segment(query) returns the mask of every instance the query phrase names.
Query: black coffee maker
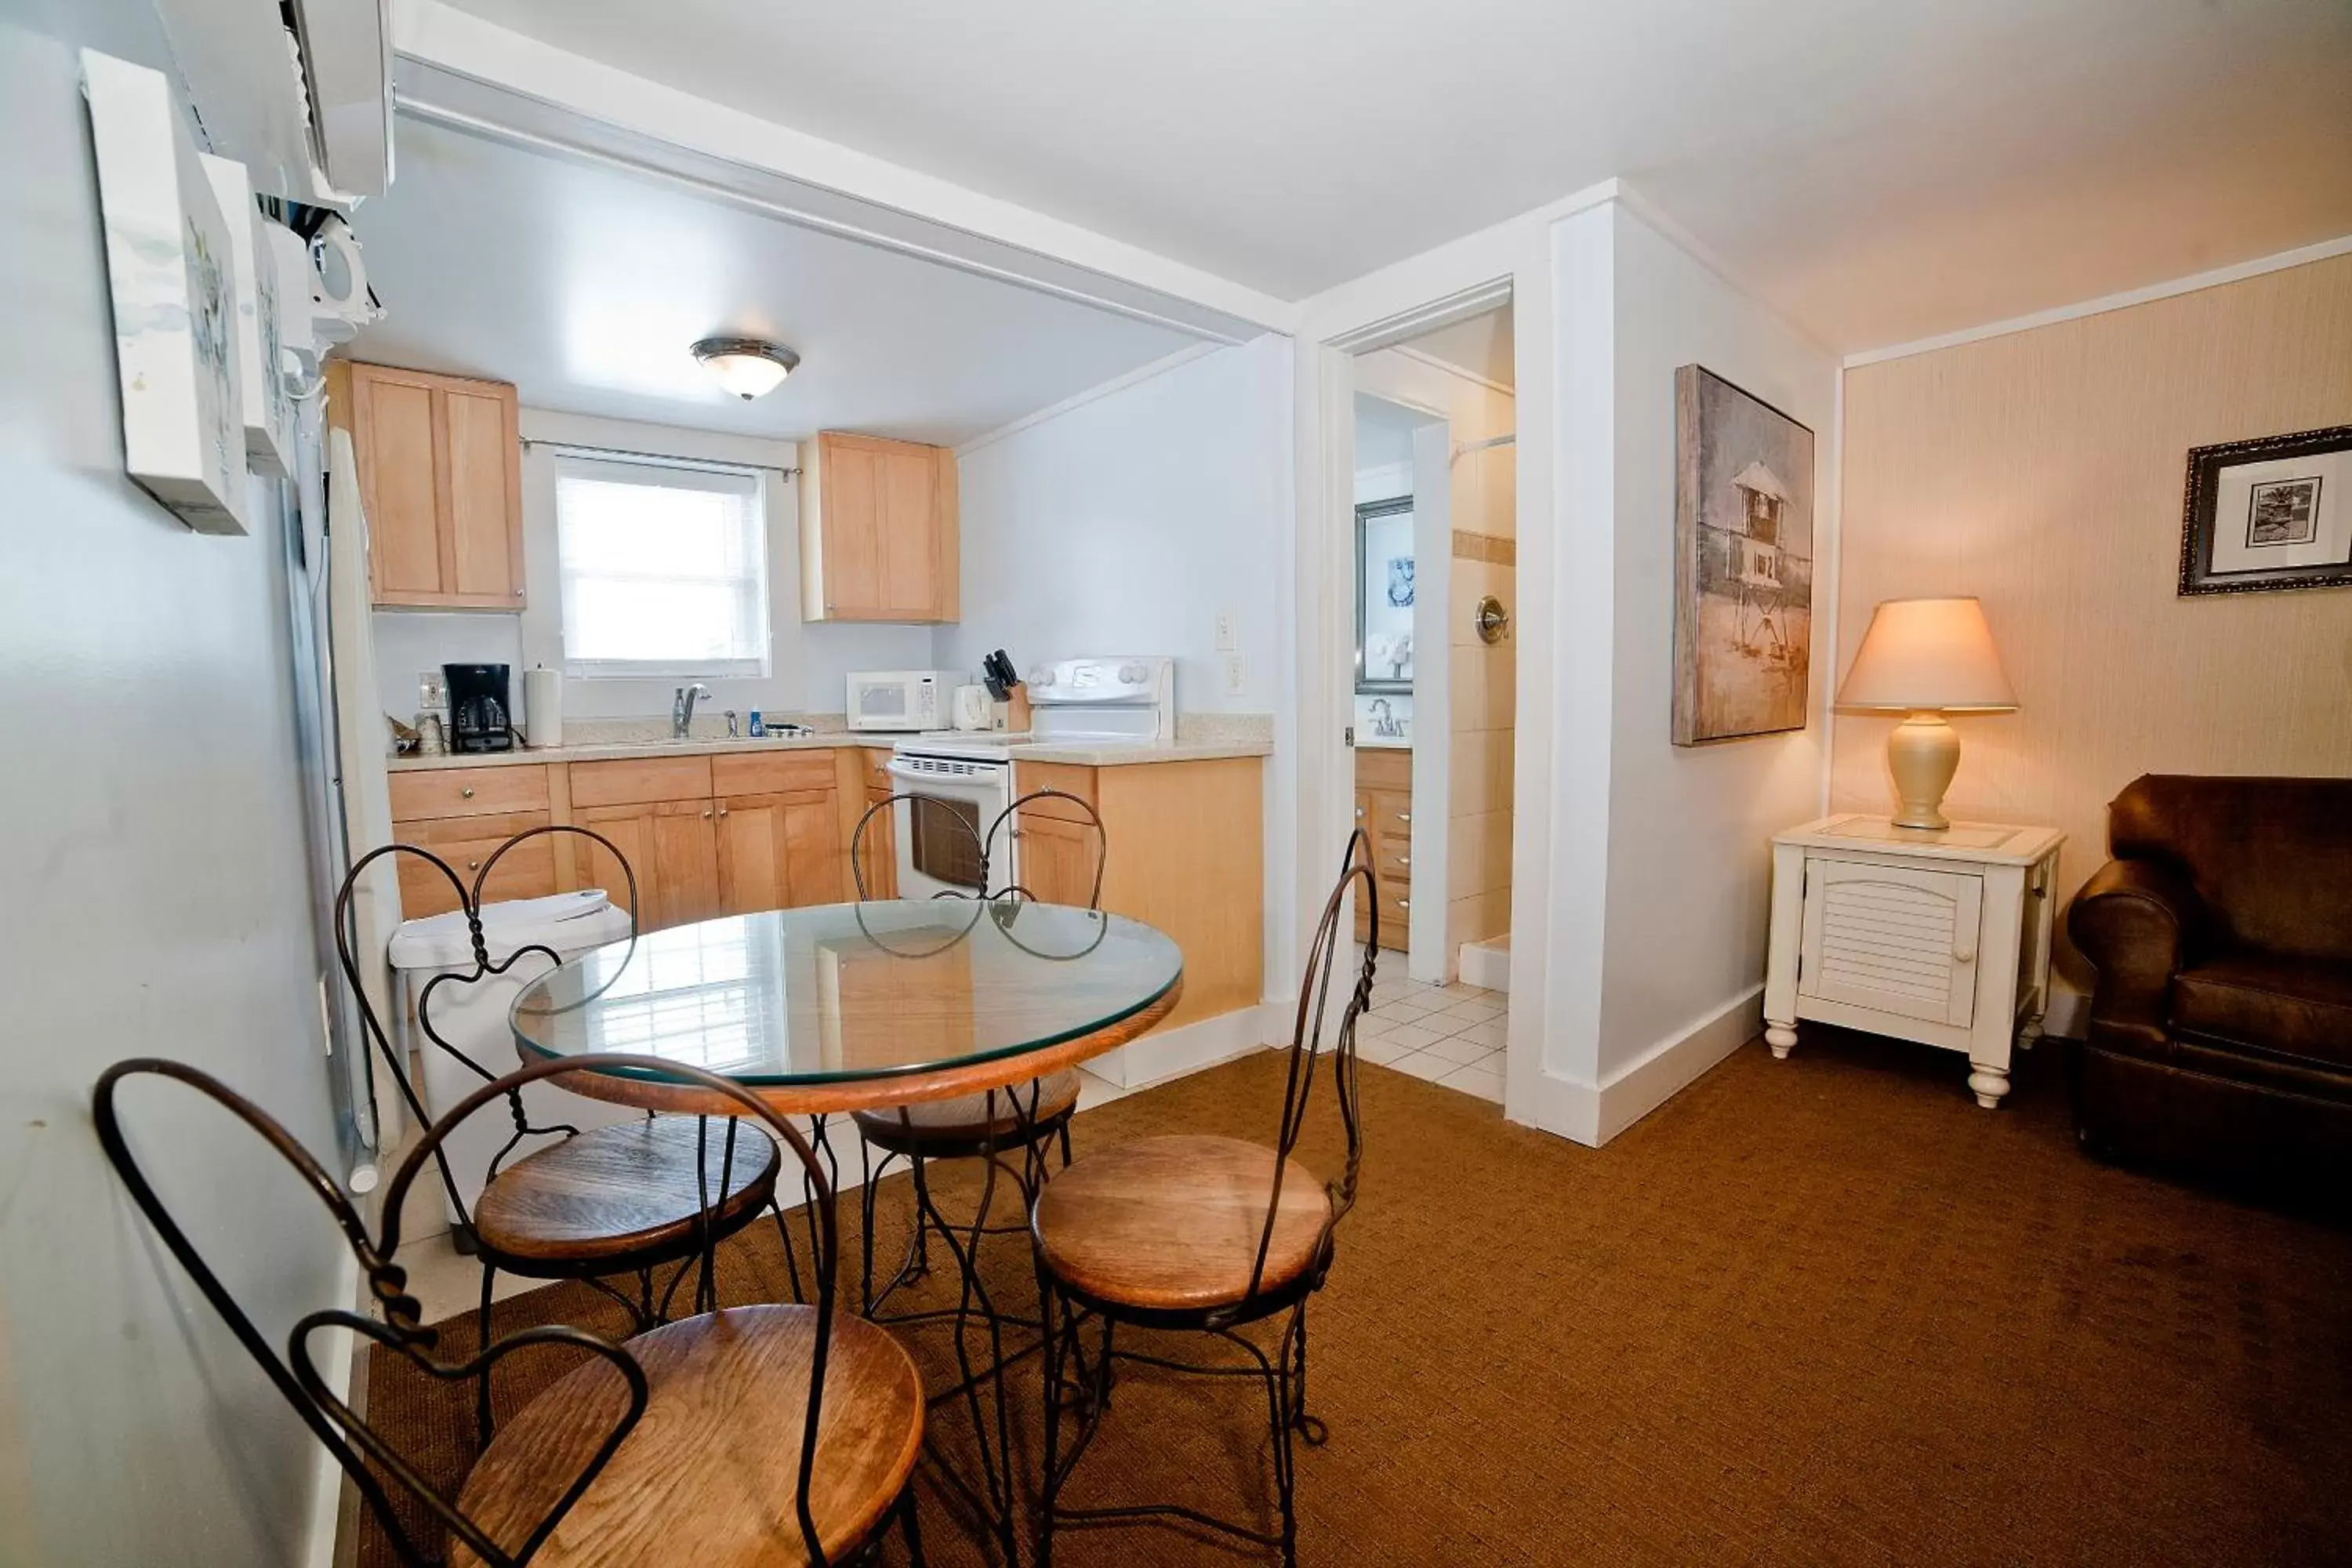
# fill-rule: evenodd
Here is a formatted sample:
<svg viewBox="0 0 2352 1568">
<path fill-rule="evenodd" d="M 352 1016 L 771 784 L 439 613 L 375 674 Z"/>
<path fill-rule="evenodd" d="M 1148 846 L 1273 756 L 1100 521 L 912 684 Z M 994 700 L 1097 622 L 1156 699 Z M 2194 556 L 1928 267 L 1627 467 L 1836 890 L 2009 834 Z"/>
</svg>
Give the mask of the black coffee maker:
<svg viewBox="0 0 2352 1568">
<path fill-rule="evenodd" d="M 505 664 L 444 664 L 443 668 L 450 706 L 450 741 L 453 751 L 463 752 L 504 752 L 512 749 L 514 742 L 509 711 L 509 667 Z"/>
</svg>

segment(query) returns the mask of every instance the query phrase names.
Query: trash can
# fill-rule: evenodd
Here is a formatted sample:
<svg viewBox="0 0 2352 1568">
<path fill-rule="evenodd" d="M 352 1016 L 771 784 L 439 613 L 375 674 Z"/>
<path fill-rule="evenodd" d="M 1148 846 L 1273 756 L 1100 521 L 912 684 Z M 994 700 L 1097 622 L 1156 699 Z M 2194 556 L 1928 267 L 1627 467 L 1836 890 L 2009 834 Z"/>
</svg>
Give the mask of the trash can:
<svg viewBox="0 0 2352 1568">
<path fill-rule="evenodd" d="M 436 1120 L 486 1081 L 426 1035 L 417 1022 L 418 1005 L 437 974 L 472 974 L 476 964 L 467 923 L 462 910 L 404 922 L 390 941 L 388 957 L 399 982 L 397 1047 L 421 1074 L 420 1089 L 428 1111 Z M 630 935 L 630 919 L 601 889 L 485 905 L 480 911 L 489 962 L 500 964 L 524 946 L 544 946 L 564 960 Z M 432 991 L 430 1004 L 433 1030 L 494 1077 L 520 1066 L 509 1017 L 520 989 L 553 967 L 543 955 L 531 953 L 501 973 L 473 980 L 454 979 Z M 443 1146 L 458 1193 L 469 1211 L 487 1182 L 490 1163 L 514 1132 L 511 1114 L 504 1105 L 482 1106 Z M 606 1125 L 643 1113 L 580 1096 L 542 1081 L 523 1090 L 526 1111 L 533 1127 Z M 531 1136 L 508 1153 L 505 1169 L 553 1138 Z M 452 1227 L 460 1217 L 444 1193 Z M 440 1186 L 437 1171 L 419 1175 Z"/>
</svg>

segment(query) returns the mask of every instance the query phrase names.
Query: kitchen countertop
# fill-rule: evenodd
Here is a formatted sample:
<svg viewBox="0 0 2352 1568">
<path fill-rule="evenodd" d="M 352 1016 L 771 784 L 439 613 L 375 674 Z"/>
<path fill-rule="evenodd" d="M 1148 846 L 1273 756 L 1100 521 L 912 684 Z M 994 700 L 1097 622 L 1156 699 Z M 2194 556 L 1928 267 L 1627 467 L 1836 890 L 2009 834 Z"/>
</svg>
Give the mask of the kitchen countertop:
<svg viewBox="0 0 2352 1568">
<path fill-rule="evenodd" d="M 784 739 L 702 739 L 614 742 L 495 752 L 388 758 L 387 770 L 395 773 L 457 768 L 537 765 L 677 756 L 827 750 L 847 747 L 892 748 L 901 737 L 892 734 L 833 731 Z M 1021 745 L 1013 748 L 1013 760 L 1088 766 L 1108 766 L 1266 756 L 1274 751 L 1271 742 L 1235 736 L 1163 744 L 1096 743 Z"/>
<path fill-rule="evenodd" d="M 1157 744 L 1119 743 L 1024 744 L 1014 747 L 1012 760 L 1088 766 L 1107 766 L 1265 756 L 1273 752 L 1271 742 L 1237 739 Z"/>
<path fill-rule="evenodd" d="M 693 738 L 678 741 L 613 741 L 538 749 L 519 748 L 507 752 L 386 758 L 387 770 L 395 773 L 454 768 L 509 766 L 730 753 L 830 750 L 845 746 L 891 745 L 896 737 L 863 736 L 838 731 L 793 738 Z"/>
</svg>

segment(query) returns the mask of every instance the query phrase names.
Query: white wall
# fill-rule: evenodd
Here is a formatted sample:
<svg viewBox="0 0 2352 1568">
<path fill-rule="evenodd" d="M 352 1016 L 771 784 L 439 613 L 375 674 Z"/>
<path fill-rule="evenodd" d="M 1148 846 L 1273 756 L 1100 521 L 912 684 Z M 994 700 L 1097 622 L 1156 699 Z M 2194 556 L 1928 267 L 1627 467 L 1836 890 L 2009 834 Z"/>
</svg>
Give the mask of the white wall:
<svg viewBox="0 0 2352 1568">
<path fill-rule="evenodd" d="M 768 516 L 772 674 L 766 679 L 712 679 L 701 713 L 757 709 L 778 714 L 838 714 L 845 710 L 846 675 L 852 669 L 930 667 L 933 628 L 916 626 L 803 624 L 799 618 L 798 482 L 783 475 L 797 463 L 796 444 L 524 408 L 520 420 L 525 440 L 741 463 L 771 470 L 762 489 Z M 537 446 L 526 447 L 522 475 L 528 607 L 520 614 L 380 610 L 373 616 L 379 688 L 387 711 L 407 721 L 415 714 L 418 674 L 446 662 L 506 662 L 513 668 L 513 701 L 522 707 L 521 671 L 533 664 L 562 668 L 560 566 L 554 513 L 554 452 Z M 567 718 L 667 715 L 677 680 L 601 679 L 566 681 Z"/>
<path fill-rule="evenodd" d="M 175 75 L 153 6 L 143 0 L 16 0 L 0 24 L 0 128 L 13 154 L 0 163 L 0 451 L 10 489 L 0 528 L 0 731 L 15 740 L 0 776 L 0 989 L 7 1010 L 0 1029 L 0 1563 L 285 1563 L 301 1561 L 317 1446 L 165 1255 L 101 1157 L 89 1113 L 92 1081 L 116 1059 L 149 1052 L 196 1063 L 253 1097 L 331 1164 L 336 1151 L 322 1053 L 282 538 L 274 511 L 241 538 L 194 535 L 124 478 L 113 331 L 77 49 L 84 44 Z M 125 1106 L 152 1172 L 275 1344 L 298 1313 L 336 1304 L 347 1251 L 320 1205 L 245 1131 L 187 1095 L 147 1086 Z"/>
<path fill-rule="evenodd" d="M 1800 732 L 1689 749 L 1671 745 L 1675 482 L 1674 371 L 1700 363 L 1816 430 L 1815 559 L 1827 555 L 1835 533 L 1832 430 L 1837 370 L 1833 358 L 1746 297 L 1626 205 L 1614 202 L 1568 220 L 1579 256 L 1561 279 L 1561 297 L 1596 286 L 1589 269 L 1605 263 L 1611 310 L 1607 342 L 1585 333 L 1563 373 L 1562 420 L 1587 468 L 1574 499 L 1586 524 L 1605 520 L 1607 618 L 1606 866 L 1598 1026 L 1589 1056 L 1580 1049 L 1547 1066 L 1599 1093 L 1602 1141 L 1752 1035 L 1765 954 L 1769 835 L 1817 814 L 1829 650 L 1816 647 L 1809 728 Z M 1589 466 L 1607 463 L 1606 486 Z"/>
<path fill-rule="evenodd" d="M 1021 671 L 1051 658 L 1111 652 L 1175 656 L 1180 710 L 1272 712 L 1278 707 L 1277 621 L 1287 540 L 1290 367 L 1287 340 L 1269 337 L 1208 353 L 961 451 L 961 464 L 962 621 L 939 629 L 936 645 L 940 667 L 972 673 L 986 652 L 1003 646 Z M 1214 628 L 1219 609 L 1229 611 L 1244 668 L 1244 689 L 1228 691 Z"/>
</svg>

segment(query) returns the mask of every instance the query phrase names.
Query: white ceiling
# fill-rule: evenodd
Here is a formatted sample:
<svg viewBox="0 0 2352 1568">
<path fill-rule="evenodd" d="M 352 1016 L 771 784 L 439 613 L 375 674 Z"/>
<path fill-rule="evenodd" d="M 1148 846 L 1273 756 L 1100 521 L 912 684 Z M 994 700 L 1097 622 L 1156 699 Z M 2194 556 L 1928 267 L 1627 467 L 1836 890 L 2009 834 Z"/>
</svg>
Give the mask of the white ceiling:
<svg viewBox="0 0 2352 1568">
<path fill-rule="evenodd" d="M 870 0 L 817 10 L 733 0 L 457 0 L 485 18 L 655 79 L 1087 226 L 1286 298 L 1299 298 L 1612 175 L 1625 177 L 1718 256 L 1750 288 L 1834 348 L 1877 346 L 2111 292 L 2352 232 L 2352 6 L 2340 0 L 1480 0 L 1196 5 L 1036 0 L 981 10 L 948 0 Z"/>
<path fill-rule="evenodd" d="M 531 152 L 404 117 L 396 122 L 398 176 L 389 194 L 362 204 L 353 217 L 373 287 L 390 312 L 352 346 L 363 359 L 515 382 L 525 405 L 734 433 L 794 437 L 829 427 L 954 445 L 1195 343 L 1184 333 L 693 195 L 657 180 Z M 698 337 L 738 333 L 771 337 L 799 351 L 803 363 L 779 390 L 749 404 L 722 395 L 688 351 Z"/>
</svg>

